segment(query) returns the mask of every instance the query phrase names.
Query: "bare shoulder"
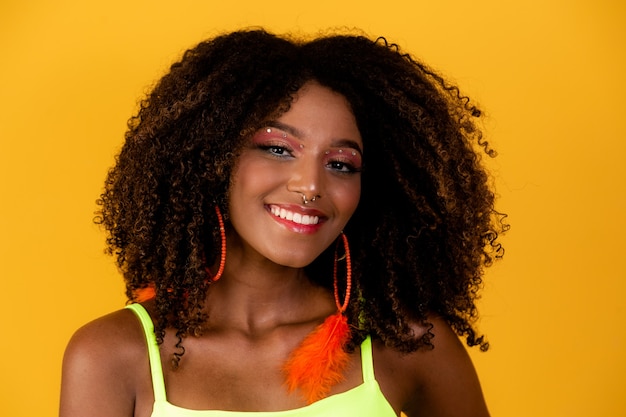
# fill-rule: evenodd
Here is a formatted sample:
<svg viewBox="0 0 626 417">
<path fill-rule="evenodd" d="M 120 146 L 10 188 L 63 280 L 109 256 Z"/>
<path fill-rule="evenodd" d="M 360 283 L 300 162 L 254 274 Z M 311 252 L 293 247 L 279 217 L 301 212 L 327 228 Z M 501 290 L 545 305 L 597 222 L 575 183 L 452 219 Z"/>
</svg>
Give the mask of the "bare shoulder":
<svg viewBox="0 0 626 417">
<path fill-rule="evenodd" d="M 131 310 L 121 310 L 95 320 L 78 329 L 69 342 L 64 355 L 62 376 L 60 417 L 68 417 L 81 415 L 100 416 L 134 416 L 134 406 L 140 379 L 148 372 L 147 351 L 145 339 L 139 322 Z"/>
<path fill-rule="evenodd" d="M 145 354 L 145 338 L 139 322 L 132 311 L 125 309 L 120 310 L 99 318 L 85 325 L 76 331 L 70 340 L 67 347 L 64 360 L 72 362 L 83 361 L 90 363 L 95 361 L 103 363 L 109 366 L 122 365 L 127 361 L 131 362 L 139 354 Z"/>
<path fill-rule="evenodd" d="M 397 411 L 402 410 L 408 417 L 429 416 L 469 416 L 483 417 L 489 415 L 475 369 L 464 345 L 446 322 L 439 317 L 433 317 L 428 319 L 433 326 L 430 331 L 434 334 L 432 349 L 425 348 L 409 354 L 405 354 L 384 346 L 380 343 L 376 343 L 374 349 L 374 360 L 376 376 L 385 395 Z M 415 323 L 414 332 L 419 335 L 429 330 Z"/>
</svg>

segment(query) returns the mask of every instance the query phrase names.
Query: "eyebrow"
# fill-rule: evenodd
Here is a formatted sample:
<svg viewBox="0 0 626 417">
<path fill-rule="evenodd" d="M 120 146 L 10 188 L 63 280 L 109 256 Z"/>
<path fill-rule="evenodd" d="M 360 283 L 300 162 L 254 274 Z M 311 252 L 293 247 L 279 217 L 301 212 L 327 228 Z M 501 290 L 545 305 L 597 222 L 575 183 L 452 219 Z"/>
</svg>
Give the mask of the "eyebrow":
<svg viewBox="0 0 626 417">
<path fill-rule="evenodd" d="M 293 136 L 300 138 L 303 138 L 304 135 L 302 131 L 295 127 L 275 120 L 267 122 L 267 126 L 277 128 L 282 130 Z M 360 146 L 356 141 L 349 139 L 339 139 L 333 142 L 333 147 L 345 147 L 353 149 L 359 152 L 359 154 L 363 155 L 363 152 Z"/>
</svg>

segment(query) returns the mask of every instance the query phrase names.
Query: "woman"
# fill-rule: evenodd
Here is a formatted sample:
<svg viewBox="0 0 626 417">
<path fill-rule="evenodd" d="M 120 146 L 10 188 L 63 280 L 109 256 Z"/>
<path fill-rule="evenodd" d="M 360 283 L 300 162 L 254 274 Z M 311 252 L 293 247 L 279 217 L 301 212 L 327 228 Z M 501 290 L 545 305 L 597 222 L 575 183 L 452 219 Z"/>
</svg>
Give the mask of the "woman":
<svg viewBox="0 0 626 417">
<path fill-rule="evenodd" d="M 477 146 L 491 153 L 475 124 L 481 113 L 435 73 L 383 40 L 373 41 L 361 36 L 337 35 L 307 41 L 291 40 L 257 30 L 231 33 L 199 44 L 175 63 L 142 104 L 138 115 L 131 119 L 124 146 L 106 181 L 99 220 L 109 232 L 108 246 L 124 275 L 131 307 L 98 319 L 79 330 L 69 343 L 63 365 L 61 416 L 247 416 L 251 413 L 266 416 L 398 416 L 488 416 L 475 370 L 458 336 L 487 350 L 487 342 L 475 331 L 476 309 L 474 302 L 484 268 L 503 253 L 495 239 L 502 230 Z"/>
</svg>

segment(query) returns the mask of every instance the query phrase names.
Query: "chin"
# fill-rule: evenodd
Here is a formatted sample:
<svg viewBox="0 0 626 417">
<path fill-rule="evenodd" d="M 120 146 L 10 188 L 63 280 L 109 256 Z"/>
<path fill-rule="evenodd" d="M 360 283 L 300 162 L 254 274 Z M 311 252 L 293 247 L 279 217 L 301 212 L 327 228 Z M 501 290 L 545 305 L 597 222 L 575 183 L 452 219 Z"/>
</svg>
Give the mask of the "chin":
<svg viewBox="0 0 626 417">
<path fill-rule="evenodd" d="M 268 259 L 274 263 L 285 267 L 294 268 L 303 268 L 308 266 L 316 260 L 320 255 L 320 253 L 309 254 L 308 256 L 304 256 L 303 251 L 296 253 L 290 250 L 290 253 L 281 253 L 283 254 L 276 253 L 272 254 Z"/>
</svg>

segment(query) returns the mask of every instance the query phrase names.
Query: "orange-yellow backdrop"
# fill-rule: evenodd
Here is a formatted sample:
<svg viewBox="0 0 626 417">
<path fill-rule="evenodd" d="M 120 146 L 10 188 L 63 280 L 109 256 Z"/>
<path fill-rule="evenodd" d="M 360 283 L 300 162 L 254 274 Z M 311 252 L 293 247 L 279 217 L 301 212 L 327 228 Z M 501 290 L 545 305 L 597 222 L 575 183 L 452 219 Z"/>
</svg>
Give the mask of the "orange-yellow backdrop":
<svg viewBox="0 0 626 417">
<path fill-rule="evenodd" d="M 206 37 L 227 30 L 259 24 L 275 31 L 314 32 L 332 26 L 359 27 L 374 36 L 384 35 L 453 78 L 488 111 L 489 121 L 486 127 L 501 156 L 492 164 L 502 204 L 513 227 L 505 239 L 506 259 L 488 272 L 482 307 L 482 326 L 493 346 L 489 353 L 472 352 L 493 416 L 626 416 L 626 312 L 623 299 L 626 291 L 625 220 L 626 143 L 625 139 L 626 8 L 620 0 L 568 1 L 387 1 L 383 2 L 320 0 L 314 2 L 276 1 L 157 1 L 1 0 L 0 5 L 0 300 L 0 416 L 53 416 L 57 412 L 61 357 L 68 338 L 80 324 L 124 305 L 122 282 L 111 260 L 103 254 L 103 234 L 91 222 L 103 177 L 122 141 L 126 120 L 136 108 L 136 100 L 185 48 Z"/>
</svg>

